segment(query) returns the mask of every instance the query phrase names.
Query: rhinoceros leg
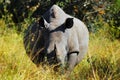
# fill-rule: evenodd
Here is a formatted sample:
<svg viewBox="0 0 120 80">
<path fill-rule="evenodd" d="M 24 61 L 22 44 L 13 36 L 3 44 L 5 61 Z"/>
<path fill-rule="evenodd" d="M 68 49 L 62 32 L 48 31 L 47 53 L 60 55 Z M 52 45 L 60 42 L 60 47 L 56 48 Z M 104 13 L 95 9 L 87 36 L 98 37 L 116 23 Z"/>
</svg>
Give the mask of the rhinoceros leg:
<svg viewBox="0 0 120 80">
<path fill-rule="evenodd" d="M 85 56 L 87 52 L 88 46 L 86 45 L 82 45 L 84 46 L 80 46 L 80 51 L 78 55 L 78 59 L 77 57 L 78 61 L 77 59 L 77 64 L 82 61 L 82 60 Z"/>
<path fill-rule="evenodd" d="M 77 58 L 78 54 L 76 53 L 72 53 L 68 55 L 68 70 L 71 72 L 75 66 L 77 62 Z"/>
</svg>

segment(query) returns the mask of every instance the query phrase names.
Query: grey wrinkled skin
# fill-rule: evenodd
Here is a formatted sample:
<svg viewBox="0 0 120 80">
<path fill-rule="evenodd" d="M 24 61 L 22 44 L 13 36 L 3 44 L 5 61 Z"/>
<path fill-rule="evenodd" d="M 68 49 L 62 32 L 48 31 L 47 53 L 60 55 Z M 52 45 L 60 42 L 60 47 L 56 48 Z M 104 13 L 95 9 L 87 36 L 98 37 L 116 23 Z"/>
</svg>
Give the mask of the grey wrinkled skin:
<svg viewBox="0 0 120 80">
<path fill-rule="evenodd" d="M 36 54 L 36 50 L 37 51 L 43 47 L 44 47 L 43 51 L 39 53 L 39 54 L 43 55 L 41 56 L 43 57 L 39 56 L 40 60 L 39 62 L 40 62 L 44 61 L 44 57 L 46 56 L 49 63 L 49 64 L 56 63 L 60 63 L 62 67 L 66 67 L 67 66 L 68 71 L 72 71 L 77 64 L 82 60 L 86 53 L 88 48 L 89 35 L 88 30 L 83 22 L 78 19 L 67 14 L 59 7 L 57 5 L 53 5 L 41 18 L 38 23 L 35 23 L 38 25 L 33 25 L 35 29 L 36 27 L 39 28 L 34 31 L 38 30 L 40 34 L 39 34 L 40 36 L 38 41 L 37 44 L 38 47 L 35 47 L 35 50 L 33 50 L 32 55 Z M 36 40 L 32 42 L 34 43 L 32 44 L 31 42 L 30 45 L 31 45 L 35 44 Z M 35 33 L 35 36 L 38 36 L 38 31 L 36 35 Z M 24 43 L 26 43 L 26 40 L 24 40 Z M 27 36 L 28 35 L 24 36 L 27 37 Z"/>
</svg>

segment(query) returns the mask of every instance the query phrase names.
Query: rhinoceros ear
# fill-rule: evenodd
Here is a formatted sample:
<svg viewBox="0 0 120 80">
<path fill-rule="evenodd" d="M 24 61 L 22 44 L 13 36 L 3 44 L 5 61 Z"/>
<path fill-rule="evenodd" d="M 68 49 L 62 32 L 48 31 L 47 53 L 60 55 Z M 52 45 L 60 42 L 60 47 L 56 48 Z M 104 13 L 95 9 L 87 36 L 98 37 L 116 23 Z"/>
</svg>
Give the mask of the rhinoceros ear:
<svg viewBox="0 0 120 80">
<path fill-rule="evenodd" d="M 72 28 L 74 21 L 73 23 L 73 18 L 67 18 L 65 24 L 66 28 Z"/>
<path fill-rule="evenodd" d="M 48 24 L 46 20 L 42 17 L 41 18 L 39 21 L 39 23 L 40 27 L 47 28 L 48 28 Z"/>
</svg>

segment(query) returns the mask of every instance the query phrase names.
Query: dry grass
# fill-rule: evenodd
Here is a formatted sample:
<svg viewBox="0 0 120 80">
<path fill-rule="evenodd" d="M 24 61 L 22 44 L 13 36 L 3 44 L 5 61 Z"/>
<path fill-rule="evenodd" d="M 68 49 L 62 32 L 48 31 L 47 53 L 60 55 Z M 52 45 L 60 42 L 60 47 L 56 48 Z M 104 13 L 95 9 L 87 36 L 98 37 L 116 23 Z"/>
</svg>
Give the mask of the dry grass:
<svg viewBox="0 0 120 80">
<path fill-rule="evenodd" d="M 53 68 L 51 68 L 47 66 L 44 68 L 41 67 L 41 66 L 38 68 L 34 65 L 26 54 L 24 48 L 22 39 L 23 35 L 21 34 L 17 34 L 16 31 L 13 30 L 0 28 L 0 80 L 66 80 L 66 76 L 64 75 L 59 75 L 58 73 L 54 73 L 52 69 Z M 120 41 L 116 40 L 112 41 L 108 39 L 110 38 L 106 38 L 105 32 L 101 31 L 95 34 L 90 34 L 90 41 L 88 53 L 84 59 L 74 70 L 69 79 L 67 77 L 67 80 L 120 80 Z M 4 26 L 3 24 L 2 26 Z"/>
</svg>

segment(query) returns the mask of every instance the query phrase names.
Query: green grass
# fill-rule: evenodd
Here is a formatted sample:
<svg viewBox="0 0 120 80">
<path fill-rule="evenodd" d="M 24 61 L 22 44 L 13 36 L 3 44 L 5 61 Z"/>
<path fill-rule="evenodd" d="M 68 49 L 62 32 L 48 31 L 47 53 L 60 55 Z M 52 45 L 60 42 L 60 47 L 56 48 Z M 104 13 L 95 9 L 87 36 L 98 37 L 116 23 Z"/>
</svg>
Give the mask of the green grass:
<svg viewBox="0 0 120 80">
<path fill-rule="evenodd" d="M 103 31 L 105 30 L 100 30 L 98 33 L 94 34 L 91 33 L 90 36 L 90 40 L 88 53 L 86 56 L 78 66 L 76 66 L 76 67 L 70 76 L 69 79 L 64 75 L 59 75 L 58 73 L 54 73 L 52 69 L 53 68 L 51 68 L 47 66 L 46 67 L 45 69 L 40 66 L 39 68 L 34 65 L 26 54 L 25 51 L 23 44 L 23 35 L 21 34 L 17 34 L 15 30 L 8 29 L 4 29 L 5 25 L 4 22 L 0 22 L 0 25 L 1 23 L 3 27 L 0 27 L 0 80 L 67 80 L 65 79 L 69 80 L 120 80 L 120 41 L 116 40 L 112 41 L 108 38 L 107 37 L 106 32 Z"/>
</svg>

